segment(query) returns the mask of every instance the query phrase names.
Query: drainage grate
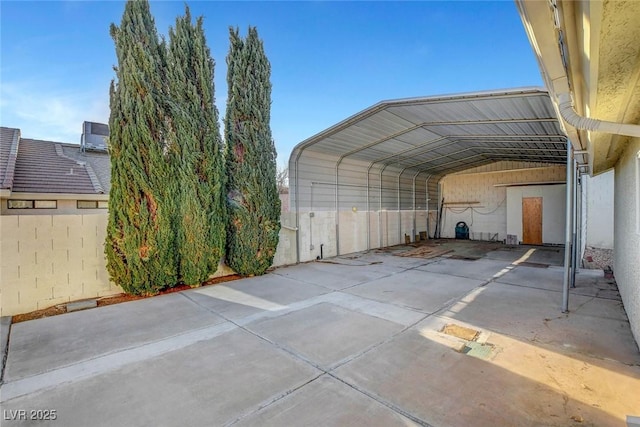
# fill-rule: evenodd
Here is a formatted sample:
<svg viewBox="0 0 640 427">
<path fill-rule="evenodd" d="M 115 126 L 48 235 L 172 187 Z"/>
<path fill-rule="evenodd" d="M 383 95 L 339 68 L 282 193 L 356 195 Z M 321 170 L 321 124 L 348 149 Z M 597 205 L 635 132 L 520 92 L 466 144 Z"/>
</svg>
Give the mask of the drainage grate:
<svg viewBox="0 0 640 427">
<path fill-rule="evenodd" d="M 479 359 L 488 360 L 494 347 L 492 344 L 485 343 L 483 344 L 475 342 L 468 342 L 460 351 L 460 352 Z"/>
</svg>

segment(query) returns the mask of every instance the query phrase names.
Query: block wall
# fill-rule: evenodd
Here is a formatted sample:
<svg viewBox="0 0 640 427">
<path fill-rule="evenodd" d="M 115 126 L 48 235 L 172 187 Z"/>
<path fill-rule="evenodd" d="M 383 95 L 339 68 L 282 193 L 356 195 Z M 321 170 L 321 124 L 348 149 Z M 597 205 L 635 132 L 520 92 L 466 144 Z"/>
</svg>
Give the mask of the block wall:
<svg viewBox="0 0 640 427">
<path fill-rule="evenodd" d="M 111 295 L 121 293 L 122 289 L 109 281 L 103 247 L 106 233 L 107 215 L 13 215 L 0 217 L 0 225 L 2 232 L 0 251 L 0 315 L 9 315 L 32 311 L 75 300 Z"/>
<path fill-rule="evenodd" d="M 108 214 L 91 214 L 87 215 L 16 215 L 0 216 L 0 228 L 2 235 L 0 242 L 0 316 L 14 315 L 42 309 L 76 300 L 101 297 L 123 293 L 122 289 L 109 280 L 104 253 L 104 244 Z M 274 260 L 274 266 L 296 263 L 296 233 L 291 228 L 292 214 L 283 214 L 282 224 L 289 226 L 281 228 L 279 244 Z M 213 277 L 235 274 L 232 270 L 222 263 Z"/>
</svg>

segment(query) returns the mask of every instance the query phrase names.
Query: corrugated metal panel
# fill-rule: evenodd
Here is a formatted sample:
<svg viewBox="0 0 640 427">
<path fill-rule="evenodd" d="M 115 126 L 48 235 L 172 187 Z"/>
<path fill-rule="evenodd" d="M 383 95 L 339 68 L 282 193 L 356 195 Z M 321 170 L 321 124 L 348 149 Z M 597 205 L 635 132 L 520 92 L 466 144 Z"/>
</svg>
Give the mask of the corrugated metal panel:
<svg viewBox="0 0 640 427">
<path fill-rule="evenodd" d="M 472 168 L 496 168 L 492 164 L 509 165 L 565 163 L 566 138 L 561 130 L 548 94 L 542 89 L 515 89 L 517 90 L 401 100 L 382 102 L 308 139 L 294 148 L 290 161 L 290 178 L 292 206 L 299 213 L 310 209 L 370 211 L 369 227 L 382 217 L 377 211 L 403 211 L 401 218 L 386 215 L 395 225 L 390 224 L 384 236 L 379 235 L 380 241 L 400 239 L 401 233 L 413 230 L 413 208 L 436 210 L 439 200 L 438 183 L 443 176 Z M 338 245 L 342 233 L 339 229 L 340 214 L 335 217 Z"/>
</svg>

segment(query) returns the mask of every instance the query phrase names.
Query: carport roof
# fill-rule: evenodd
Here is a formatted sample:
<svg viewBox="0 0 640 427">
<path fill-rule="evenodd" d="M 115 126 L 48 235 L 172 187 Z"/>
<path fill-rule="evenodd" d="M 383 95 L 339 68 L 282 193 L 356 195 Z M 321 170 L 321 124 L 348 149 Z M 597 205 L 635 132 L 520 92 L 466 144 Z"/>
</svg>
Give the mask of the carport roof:
<svg viewBox="0 0 640 427">
<path fill-rule="evenodd" d="M 291 161 L 296 163 L 305 150 L 337 156 L 337 166 L 345 159 L 359 160 L 369 164 L 383 166 L 394 165 L 406 171 L 422 172 L 440 176 L 478 166 L 504 160 L 552 163 L 566 163 L 566 136 L 562 130 L 547 91 L 541 88 L 520 88 L 516 89 L 383 101 L 357 114 L 298 144 L 292 152 Z"/>
</svg>

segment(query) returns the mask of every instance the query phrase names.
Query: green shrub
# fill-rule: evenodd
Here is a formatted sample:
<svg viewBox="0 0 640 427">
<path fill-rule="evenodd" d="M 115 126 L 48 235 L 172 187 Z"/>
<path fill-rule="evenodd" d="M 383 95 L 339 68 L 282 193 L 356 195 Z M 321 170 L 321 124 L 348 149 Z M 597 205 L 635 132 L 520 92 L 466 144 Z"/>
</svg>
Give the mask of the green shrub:
<svg viewBox="0 0 640 427">
<path fill-rule="evenodd" d="M 227 239 L 227 264 L 241 275 L 261 275 L 272 265 L 279 237 L 280 223 L 280 202 L 276 181 L 276 152 L 270 128 L 271 87 L 270 78 L 270 63 L 266 57 L 262 43 L 255 28 L 250 27 L 246 39 L 242 40 L 237 29 L 230 29 L 230 48 L 227 58 L 228 72 L 227 76 L 228 94 L 225 122 L 225 158 L 228 181 L 226 194 L 229 216 Z"/>
</svg>

